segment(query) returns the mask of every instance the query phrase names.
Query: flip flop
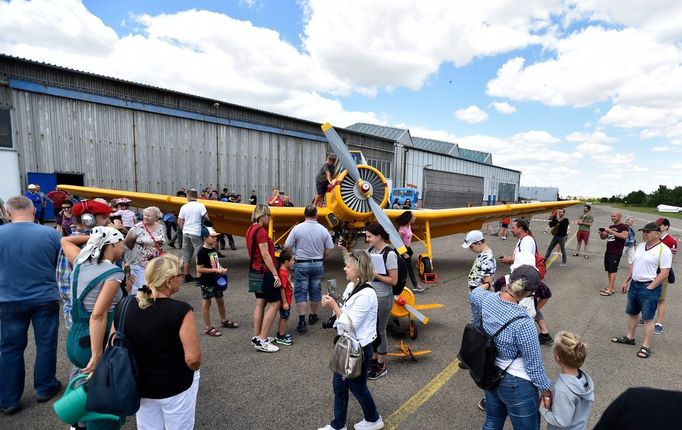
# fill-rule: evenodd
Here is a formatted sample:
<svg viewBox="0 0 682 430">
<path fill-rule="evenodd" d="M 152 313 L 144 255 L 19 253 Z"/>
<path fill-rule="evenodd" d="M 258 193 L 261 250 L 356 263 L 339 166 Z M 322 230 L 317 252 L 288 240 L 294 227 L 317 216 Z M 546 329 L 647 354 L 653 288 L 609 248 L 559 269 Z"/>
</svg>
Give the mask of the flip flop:
<svg viewBox="0 0 682 430">
<path fill-rule="evenodd" d="M 605 296 L 603 297 L 611 296 L 615 293 L 611 292 L 605 291 L 600 291 L 600 296 Z"/>
<path fill-rule="evenodd" d="M 225 320 L 227 321 L 221 321 L 221 326 L 225 328 L 234 329 L 238 328 L 239 326 L 239 324 L 235 322 L 230 320 Z"/>
<path fill-rule="evenodd" d="M 205 329 L 205 334 L 212 337 L 218 337 L 222 336 L 222 333 L 219 331 L 214 328 L 216 327 L 210 327 Z"/>
</svg>

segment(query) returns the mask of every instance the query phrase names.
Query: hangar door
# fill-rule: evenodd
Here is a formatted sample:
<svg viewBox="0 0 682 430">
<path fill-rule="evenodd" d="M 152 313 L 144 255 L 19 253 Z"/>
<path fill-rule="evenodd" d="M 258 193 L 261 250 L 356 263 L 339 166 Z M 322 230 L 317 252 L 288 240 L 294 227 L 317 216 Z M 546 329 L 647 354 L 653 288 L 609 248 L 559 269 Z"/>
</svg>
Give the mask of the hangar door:
<svg viewBox="0 0 682 430">
<path fill-rule="evenodd" d="M 468 203 L 475 205 L 480 205 L 483 200 L 484 182 L 484 178 L 480 177 L 436 170 L 428 169 L 424 169 L 423 200 L 423 208 L 437 209 L 463 207 L 466 207 Z"/>
</svg>

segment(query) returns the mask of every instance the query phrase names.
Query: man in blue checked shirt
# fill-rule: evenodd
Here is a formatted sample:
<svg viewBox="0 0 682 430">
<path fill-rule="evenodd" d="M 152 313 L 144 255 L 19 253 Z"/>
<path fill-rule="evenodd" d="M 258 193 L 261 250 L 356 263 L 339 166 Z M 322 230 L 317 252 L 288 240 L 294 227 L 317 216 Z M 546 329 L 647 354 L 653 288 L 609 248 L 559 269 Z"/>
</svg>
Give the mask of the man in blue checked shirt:
<svg viewBox="0 0 682 430">
<path fill-rule="evenodd" d="M 523 317 L 513 322 L 493 339 L 498 353 L 495 363 L 500 370 L 504 370 L 504 377 L 496 388 L 485 391 L 486 419 L 483 429 L 502 429 L 508 415 L 514 429 L 540 429 L 540 415 L 538 410 L 540 403 L 540 395 L 546 398 L 551 408 L 551 384 L 544 367 L 537 332 L 533 320 L 519 303 L 523 299 L 532 295 L 541 279 L 534 266 L 524 265 L 518 267 L 512 272 L 509 285 L 498 293 L 489 290 L 490 286 L 485 283 L 471 292 L 469 297 L 475 324 L 481 324 L 486 333 L 492 335 L 506 323 L 516 317 Z"/>
</svg>

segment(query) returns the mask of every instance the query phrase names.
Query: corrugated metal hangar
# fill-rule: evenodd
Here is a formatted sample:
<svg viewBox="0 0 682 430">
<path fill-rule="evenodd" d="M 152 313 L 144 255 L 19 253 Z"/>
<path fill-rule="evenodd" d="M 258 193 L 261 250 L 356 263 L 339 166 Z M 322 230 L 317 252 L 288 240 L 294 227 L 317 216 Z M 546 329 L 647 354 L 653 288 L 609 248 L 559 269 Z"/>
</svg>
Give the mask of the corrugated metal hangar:
<svg viewBox="0 0 682 430">
<path fill-rule="evenodd" d="M 30 181 L 43 181 L 43 192 L 60 183 L 169 194 L 180 188 L 214 186 L 247 195 L 253 188 L 263 202 L 273 185 L 291 195 L 293 202 L 299 205 L 308 203 L 314 194 L 314 176 L 322 164 L 329 149 L 318 123 L 168 90 L 26 60 L 0 54 L 0 196 L 4 199 L 22 192 Z M 361 150 L 370 165 L 379 169 L 396 186 L 415 186 L 424 199 L 424 207 L 436 208 L 465 206 L 469 201 L 476 206 L 487 199 L 512 201 L 518 198 L 520 172 L 492 165 L 492 154 L 460 148 L 456 144 L 414 137 L 406 130 L 363 124 L 337 130 L 351 150 Z"/>
</svg>

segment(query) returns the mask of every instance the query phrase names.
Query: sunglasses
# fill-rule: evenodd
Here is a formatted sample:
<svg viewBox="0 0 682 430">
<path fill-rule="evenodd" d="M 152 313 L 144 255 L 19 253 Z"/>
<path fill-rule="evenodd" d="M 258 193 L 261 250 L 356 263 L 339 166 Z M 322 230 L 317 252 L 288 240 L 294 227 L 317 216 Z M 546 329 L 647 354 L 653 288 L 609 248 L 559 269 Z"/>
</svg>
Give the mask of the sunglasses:
<svg viewBox="0 0 682 430">
<path fill-rule="evenodd" d="M 62 209 L 65 210 L 72 210 L 72 207 L 68 206 L 64 207 L 63 205 Z"/>
</svg>

